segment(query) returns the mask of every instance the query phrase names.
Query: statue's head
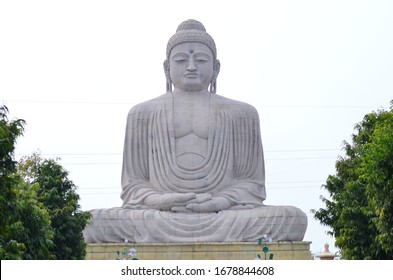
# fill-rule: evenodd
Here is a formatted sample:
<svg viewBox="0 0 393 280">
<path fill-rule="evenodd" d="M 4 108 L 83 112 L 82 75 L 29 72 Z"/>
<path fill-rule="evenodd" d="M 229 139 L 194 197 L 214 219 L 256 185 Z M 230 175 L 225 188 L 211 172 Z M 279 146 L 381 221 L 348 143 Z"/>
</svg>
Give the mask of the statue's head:
<svg viewBox="0 0 393 280">
<path fill-rule="evenodd" d="M 205 28 L 201 22 L 192 19 L 190 19 L 181 23 L 178 27 L 176 33 L 172 36 L 168 42 L 167 46 L 166 55 L 166 59 L 164 62 L 164 68 L 167 81 L 167 92 L 172 92 L 172 86 L 171 71 L 170 67 L 171 63 L 171 58 L 172 50 L 175 49 L 175 50 L 179 48 L 179 46 L 187 44 L 196 46 L 197 48 L 203 44 L 202 49 L 206 49 L 209 54 L 212 60 L 211 67 L 213 69 L 209 69 L 212 73 L 210 82 L 209 80 L 210 88 L 210 92 L 215 93 L 216 91 L 216 79 L 218 75 L 220 67 L 220 63 L 217 57 L 217 52 L 215 43 L 212 37 L 207 33 Z M 191 49 L 190 48 L 189 52 L 191 53 L 195 50 Z"/>
</svg>

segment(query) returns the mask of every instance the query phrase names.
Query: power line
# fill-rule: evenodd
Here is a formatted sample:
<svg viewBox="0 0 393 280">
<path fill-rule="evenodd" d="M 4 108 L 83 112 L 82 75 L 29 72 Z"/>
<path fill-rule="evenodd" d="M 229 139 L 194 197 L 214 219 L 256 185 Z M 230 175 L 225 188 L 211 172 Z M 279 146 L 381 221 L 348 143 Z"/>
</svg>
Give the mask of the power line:
<svg viewBox="0 0 393 280">
<path fill-rule="evenodd" d="M 266 184 L 267 186 L 277 184 L 298 184 L 317 183 L 323 183 L 319 180 L 314 180 L 316 181 L 293 181 L 273 182 L 266 182 Z M 119 187 L 85 187 L 83 188 L 79 188 L 79 190 L 99 190 L 118 189 L 122 189 Z M 300 188 L 306 188 L 313 187 L 311 188 L 319 187 L 321 186 L 317 186 L 313 185 L 314 186 L 305 186 L 285 187 L 273 187 L 268 189 L 281 189 Z"/>
<path fill-rule="evenodd" d="M 360 106 L 352 105 L 260 105 L 257 107 L 276 108 L 300 108 L 305 109 L 303 108 L 310 109 L 315 109 L 313 108 L 320 109 L 365 109 L 376 108 L 372 106 L 364 106 L 358 105 Z"/>
<path fill-rule="evenodd" d="M 264 160 L 267 161 L 277 161 L 296 160 L 317 160 L 332 159 L 336 159 L 339 157 L 323 157 L 319 156 L 321 157 L 303 157 L 283 158 L 268 158 Z M 85 166 L 92 165 L 120 165 L 123 163 L 121 162 L 62 162 L 63 165 L 68 165 L 66 166 L 75 165 Z"/>
<path fill-rule="evenodd" d="M 324 159 L 337 159 L 337 157 L 297 157 L 295 158 L 268 158 L 264 160 L 268 161 L 283 160 L 307 160 Z"/>
<path fill-rule="evenodd" d="M 98 101 L 77 101 L 57 100 L 3 100 L 3 104 L 8 102 L 13 103 L 31 103 L 52 104 L 71 104 L 98 105 L 135 105 L 138 103 L 128 102 L 118 102 Z"/>
<path fill-rule="evenodd" d="M 97 163 L 93 162 L 83 162 L 81 163 L 61 163 L 64 165 L 120 165 L 123 163 L 119 162 L 95 162 Z"/>
<path fill-rule="evenodd" d="M 278 190 L 291 189 L 297 189 L 312 188 L 316 189 L 317 188 L 321 188 L 321 186 L 297 186 L 295 187 L 275 187 L 271 188 L 267 187 L 268 191 Z M 89 193 L 81 192 L 77 192 L 81 195 L 96 195 L 109 194 L 118 195 L 121 193 L 119 192 L 87 192 Z M 83 190 L 92 189 L 99 189 L 97 188 L 83 188 Z M 110 189 L 116 189 L 114 188 L 102 188 L 103 190 Z M 116 188 L 120 190 L 122 189 L 118 188 Z"/>
<path fill-rule="evenodd" d="M 119 102 L 107 101 L 90 101 L 56 100 L 11 100 L 13 99 L 5 100 L 3 98 L 3 102 L 18 103 L 30 103 L 53 104 L 76 104 L 107 105 L 134 105 L 138 104 L 134 102 L 123 102 L 117 101 Z M 316 108 L 317 109 L 367 109 L 380 107 L 380 105 L 376 106 L 364 105 L 291 105 L 269 104 L 258 104 L 258 107 L 271 108 L 299 108 L 303 109 L 305 108 L 312 109 Z"/>
<path fill-rule="evenodd" d="M 322 181 L 319 180 L 314 180 L 310 181 L 289 181 L 273 182 L 266 182 L 266 184 L 292 184 L 297 183 L 301 184 L 306 183 L 318 183 Z"/>
<path fill-rule="evenodd" d="M 293 187 L 274 187 L 270 188 L 268 187 L 269 192 L 271 190 L 287 189 L 296 189 L 311 188 L 319 188 L 322 186 L 297 186 Z"/>
<path fill-rule="evenodd" d="M 91 153 L 42 153 L 39 155 L 46 156 L 117 156 L 122 155 L 122 153 L 108 152 L 109 153 L 93 152 Z M 324 148 L 320 149 L 293 149 L 273 150 L 264 150 L 264 153 L 283 153 L 302 152 L 322 152 L 337 151 L 341 151 L 340 149 L 328 148 Z M 28 156 L 31 154 L 25 153 L 18 153 L 17 156 Z"/>
<path fill-rule="evenodd" d="M 273 153 L 280 152 L 278 153 L 285 152 L 320 152 L 337 151 L 341 151 L 341 149 L 333 148 L 326 148 L 324 149 L 292 149 L 274 150 L 267 150 L 263 152 L 268 153 Z"/>
<path fill-rule="evenodd" d="M 269 158 L 264 160 L 267 161 L 276 161 L 295 160 L 314 160 L 333 159 L 337 159 L 337 157 L 301 157 L 303 158 L 298 157 L 296 158 Z M 81 163 L 73 162 L 65 162 L 61 164 L 68 165 L 118 165 L 123 164 L 120 162 L 79 162 Z"/>
<path fill-rule="evenodd" d="M 113 156 L 122 155 L 122 153 L 99 153 L 93 152 L 95 153 L 39 153 L 39 155 L 44 156 Z M 16 156 L 28 156 L 31 154 L 23 153 L 17 153 Z"/>
<path fill-rule="evenodd" d="M 107 195 L 109 194 L 113 195 L 111 194 L 116 195 L 114 194 L 118 195 L 121 193 L 117 192 L 115 193 L 111 192 L 113 193 L 109 192 L 109 193 L 107 192 L 105 193 L 78 193 L 81 195 L 105 195 L 103 194 Z"/>
</svg>

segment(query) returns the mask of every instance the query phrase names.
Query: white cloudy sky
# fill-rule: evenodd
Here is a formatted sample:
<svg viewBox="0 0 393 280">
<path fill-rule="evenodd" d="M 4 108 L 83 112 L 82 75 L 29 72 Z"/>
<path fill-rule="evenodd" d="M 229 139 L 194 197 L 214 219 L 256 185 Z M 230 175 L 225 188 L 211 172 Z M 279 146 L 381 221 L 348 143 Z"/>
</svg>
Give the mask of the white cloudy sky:
<svg viewBox="0 0 393 280">
<path fill-rule="evenodd" d="M 321 251 L 325 242 L 333 246 L 334 240 L 325 234 L 326 229 L 313 219 L 310 209 L 317 209 L 323 206 L 319 197 L 327 194 L 321 187 L 328 175 L 335 172 L 334 164 L 341 151 L 343 139 L 349 141 L 355 123 L 359 122 L 366 113 L 383 108 L 387 109 L 393 96 L 393 1 L 250 1 L 213 1 L 209 0 L 189 1 L 88 1 L 84 0 L 54 1 L 0 1 L 0 102 L 8 106 L 11 118 L 24 118 L 27 123 L 24 137 L 19 139 L 16 152 L 17 159 L 40 149 L 43 157 L 60 157 L 63 165 L 70 173 L 69 177 L 78 186 L 83 210 L 120 206 L 120 176 L 126 115 L 133 105 L 165 93 L 165 81 L 162 65 L 167 41 L 182 21 L 191 18 L 201 21 L 216 41 L 222 71 L 218 78 L 218 94 L 253 104 L 260 114 L 262 137 L 265 153 L 268 198 L 266 204 L 298 206 L 309 215 L 309 226 L 304 240 L 313 242 L 311 248 L 313 252 Z"/>
</svg>

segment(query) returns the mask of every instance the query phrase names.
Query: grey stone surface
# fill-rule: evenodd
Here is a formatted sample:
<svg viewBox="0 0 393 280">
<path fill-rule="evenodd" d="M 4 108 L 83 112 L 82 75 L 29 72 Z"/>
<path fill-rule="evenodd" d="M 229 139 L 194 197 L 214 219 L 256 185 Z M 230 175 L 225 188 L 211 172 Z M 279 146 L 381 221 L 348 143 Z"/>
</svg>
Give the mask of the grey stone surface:
<svg viewBox="0 0 393 280">
<path fill-rule="evenodd" d="M 264 161 L 260 132 L 258 112 L 251 105 L 226 98 L 215 93 L 217 86 L 216 79 L 220 69 L 215 43 L 205 30 L 202 24 L 192 19 L 182 23 L 173 37 L 169 40 L 164 68 L 167 79 L 167 93 L 131 108 L 128 116 L 123 157 L 122 182 L 122 207 L 118 208 L 92 210 L 93 222 L 84 231 L 85 240 L 90 243 L 101 242 L 121 242 L 125 239 L 134 242 L 196 242 L 231 241 L 256 241 L 266 233 L 275 241 L 299 241 L 303 239 L 307 225 L 307 216 L 299 209 L 292 206 L 267 206 L 262 202 L 266 199 Z"/>
</svg>

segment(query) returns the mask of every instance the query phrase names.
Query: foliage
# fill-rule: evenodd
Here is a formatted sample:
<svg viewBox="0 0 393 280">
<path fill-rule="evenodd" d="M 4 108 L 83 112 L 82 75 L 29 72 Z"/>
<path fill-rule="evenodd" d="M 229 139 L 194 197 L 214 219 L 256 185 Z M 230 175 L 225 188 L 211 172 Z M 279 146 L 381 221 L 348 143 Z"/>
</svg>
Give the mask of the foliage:
<svg viewBox="0 0 393 280">
<path fill-rule="evenodd" d="M 39 154 L 33 154 L 31 157 L 23 158 L 19 165 L 19 172 L 26 182 L 39 185 L 38 196 L 39 194 L 39 200 L 44 206 L 48 210 L 54 235 L 53 239 L 54 245 L 52 251 L 56 259 L 70 260 L 75 259 L 84 259 L 86 252 L 86 245 L 82 233 L 90 217 L 89 213 L 80 211 L 79 196 L 76 192 L 76 187 L 74 183 L 68 179 L 68 173 L 55 159 L 42 159 Z"/>
<path fill-rule="evenodd" d="M 14 161 L 14 154 L 16 139 L 23 134 L 23 130 L 25 122 L 21 119 L 9 121 L 7 115 L 9 110 L 6 106 L 0 107 L 0 215 L 0 259 L 51 259 L 52 255 L 49 250 L 52 245 L 51 239 L 53 235 L 50 225 L 49 215 L 45 208 L 37 200 L 38 184 L 30 185 L 26 184 L 16 173 L 16 161 Z"/>
<path fill-rule="evenodd" d="M 24 245 L 12 238 L 12 232 L 9 226 L 15 222 L 17 214 L 17 206 L 15 202 L 15 198 L 16 196 L 13 190 L 16 180 L 13 175 L 16 169 L 16 163 L 13 159 L 16 140 L 19 136 L 23 134 L 24 125 L 24 121 L 22 120 L 9 121 L 7 116 L 8 112 L 8 108 L 5 106 L 1 106 L 0 109 L 0 188 L 0 255 L 1 259 L 16 259 L 20 258 L 24 248 Z"/>
<path fill-rule="evenodd" d="M 28 184 L 19 178 L 19 184 L 16 185 L 15 192 L 17 197 L 18 211 L 18 220 L 9 228 L 13 229 L 13 238 L 23 243 L 25 248 L 22 254 L 22 259 L 29 260 L 38 259 L 45 260 L 55 258 L 51 251 L 53 247 L 53 240 L 54 233 L 52 229 L 49 214 L 43 203 L 39 202 L 38 196 L 39 184 Z"/>
<path fill-rule="evenodd" d="M 380 110 L 366 115 L 362 121 L 355 126 L 355 132 L 352 136 L 352 144 L 344 142 L 345 157 L 341 157 L 336 163 L 336 175 L 330 175 L 323 187 L 329 191 L 330 198 L 321 197 L 327 208 L 314 211 L 315 218 L 332 229 L 329 233 L 336 238 L 336 246 L 340 248 L 343 259 L 393 259 L 393 100 L 389 111 Z"/>
<path fill-rule="evenodd" d="M 23 158 L 19 164 L 14 160 L 14 153 L 16 140 L 23 132 L 25 122 L 21 119 L 9 121 L 7 116 L 8 108 L 3 105 L 0 109 L 0 259 L 84 259 L 86 245 L 83 238 L 82 232 L 90 217 L 89 213 L 82 212 L 78 203 L 79 197 L 76 191 L 76 186 L 67 178 L 68 174 L 55 160 L 43 160 L 37 153 L 27 158 Z"/>
</svg>

